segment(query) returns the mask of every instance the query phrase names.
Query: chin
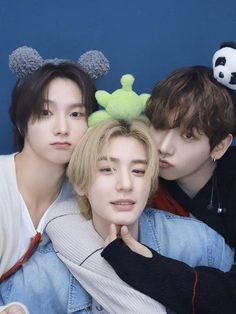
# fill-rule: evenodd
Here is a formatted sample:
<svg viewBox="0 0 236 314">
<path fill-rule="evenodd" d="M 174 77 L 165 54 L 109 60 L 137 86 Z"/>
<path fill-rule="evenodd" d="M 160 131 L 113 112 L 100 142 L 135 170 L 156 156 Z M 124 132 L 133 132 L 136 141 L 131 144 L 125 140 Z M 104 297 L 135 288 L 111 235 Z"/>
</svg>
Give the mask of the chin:
<svg viewBox="0 0 236 314">
<path fill-rule="evenodd" d="M 159 177 L 169 181 L 177 180 L 179 177 L 173 174 L 164 173 L 166 174 L 159 173 Z"/>
<path fill-rule="evenodd" d="M 137 220 L 138 219 L 136 216 L 135 218 L 125 219 L 118 219 L 114 222 L 113 223 L 117 225 L 122 225 L 120 226 L 124 225 L 128 226 L 134 224 Z"/>
</svg>

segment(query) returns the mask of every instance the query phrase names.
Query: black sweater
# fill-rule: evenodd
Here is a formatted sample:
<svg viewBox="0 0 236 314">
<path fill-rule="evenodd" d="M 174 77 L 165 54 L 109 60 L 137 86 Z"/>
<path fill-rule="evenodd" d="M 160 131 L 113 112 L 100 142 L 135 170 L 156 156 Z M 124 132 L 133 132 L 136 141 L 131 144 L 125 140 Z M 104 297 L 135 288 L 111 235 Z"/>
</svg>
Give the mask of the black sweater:
<svg viewBox="0 0 236 314">
<path fill-rule="evenodd" d="M 236 266 L 234 265 L 230 271 L 225 273 L 213 268 L 200 266 L 194 268 L 190 267 L 184 263 L 163 256 L 153 251 L 153 258 L 146 258 L 133 252 L 118 239 L 114 241 L 102 252 L 102 256 L 109 262 L 121 278 L 136 289 L 150 296 L 178 313 L 183 314 L 197 313 L 204 314 L 236 314 Z M 162 180 L 162 183 L 171 195 L 181 204 L 184 209 L 189 211 L 195 216 L 223 235 L 228 244 L 236 248 L 236 147 L 232 147 L 218 163 L 214 175 L 215 184 L 212 177 L 193 199 L 190 199 L 180 188 L 175 182 Z M 224 213 L 216 213 L 219 207 L 223 209 Z M 212 196 L 212 187 L 214 188 Z"/>
</svg>

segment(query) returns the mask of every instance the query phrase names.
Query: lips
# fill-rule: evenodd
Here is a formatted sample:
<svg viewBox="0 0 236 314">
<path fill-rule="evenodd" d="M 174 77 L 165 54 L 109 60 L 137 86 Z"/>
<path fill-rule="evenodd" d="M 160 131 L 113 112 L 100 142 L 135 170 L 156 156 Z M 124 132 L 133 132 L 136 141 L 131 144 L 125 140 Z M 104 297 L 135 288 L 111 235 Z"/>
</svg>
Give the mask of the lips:
<svg viewBox="0 0 236 314">
<path fill-rule="evenodd" d="M 121 211 L 128 211 L 132 209 L 134 207 L 135 203 L 133 200 L 127 199 L 122 200 L 124 199 L 120 200 L 118 200 L 110 202 L 115 208 Z"/>
<path fill-rule="evenodd" d="M 66 142 L 55 142 L 50 144 L 53 148 L 61 150 L 66 150 L 70 148 L 71 144 L 72 143 Z"/>
<path fill-rule="evenodd" d="M 168 162 L 164 160 L 160 159 L 159 163 L 159 167 L 162 169 L 167 169 L 173 167 L 173 165 Z"/>
</svg>

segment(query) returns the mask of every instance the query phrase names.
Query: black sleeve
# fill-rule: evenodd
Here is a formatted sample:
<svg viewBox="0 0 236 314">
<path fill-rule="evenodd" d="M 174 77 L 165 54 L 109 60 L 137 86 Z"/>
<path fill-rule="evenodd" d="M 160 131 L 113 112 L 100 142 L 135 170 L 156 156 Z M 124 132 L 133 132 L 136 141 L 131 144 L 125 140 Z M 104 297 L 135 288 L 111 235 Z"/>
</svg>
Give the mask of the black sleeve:
<svg viewBox="0 0 236 314">
<path fill-rule="evenodd" d="M 101 254 L 114 269 L 120 278 L 136 289 L 153 298 L 162 303 L 162 304 L 178 313 L 185 314 L 195 313 L 202 314 L 206 313 L 209 314 L 236 313 L 236 266 L 233 266 L 230 272 L 225 273 L 213 268 L 207 267 L 199 267 L 193 268 L 182 262 L 162 256 L 151 249 L 153 256 L 152 258 L 147 258 L 133 252 L 124 244 L 122 240 L 118 239 L 107 246 Z"/>
</svg>

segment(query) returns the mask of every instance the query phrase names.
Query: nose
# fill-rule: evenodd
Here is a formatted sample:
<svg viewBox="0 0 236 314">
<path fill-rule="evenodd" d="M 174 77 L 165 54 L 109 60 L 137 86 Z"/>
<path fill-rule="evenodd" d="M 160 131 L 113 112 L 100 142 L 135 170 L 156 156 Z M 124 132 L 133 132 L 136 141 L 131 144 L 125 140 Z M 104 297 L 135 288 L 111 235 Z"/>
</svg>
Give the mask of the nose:
<svg viewBox="0 0 236 314">
<path fill-rule="evenodd" d="M 158 146 L 160 156 L 166 156 L 173 155 L 174 153 L 174 133 L 172 129 L 171 129 L 167 131 L 166 131 L 159 143 L 159 148 Z"/>
<path fill-rule="evenodd" d="M 54 134 L 57 135 L 61 135 L 65 136 L 69 134 L 69 128 L 67 118 L 65 115 L 61 114 L 55 117 L 54 128 Z"/>
<path fill-rule="evenodd" d="M 131 191 L 133 186 L 132 181 L 131 175 L 128 170 L 123 169 L 122 171 L 118 171 L 116 174 L 116 187 L 118 191 L 122 191 L 124 192 Z"/>
<path fill-rule="evenodd" d="M 221 72 L 220 71 L 219 76 L 220 78 L 224 78 L 224 74 Z"/>
</svg>

